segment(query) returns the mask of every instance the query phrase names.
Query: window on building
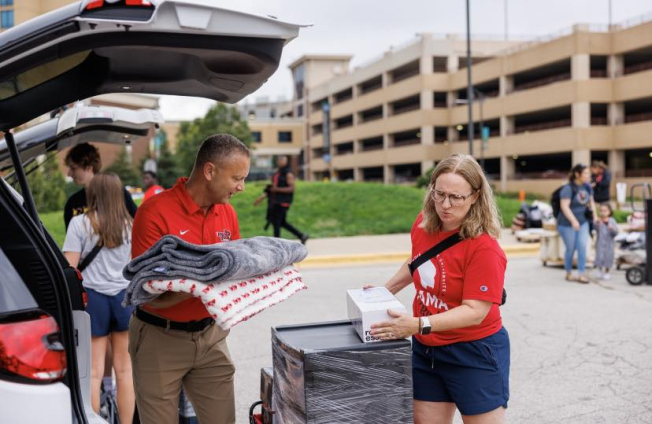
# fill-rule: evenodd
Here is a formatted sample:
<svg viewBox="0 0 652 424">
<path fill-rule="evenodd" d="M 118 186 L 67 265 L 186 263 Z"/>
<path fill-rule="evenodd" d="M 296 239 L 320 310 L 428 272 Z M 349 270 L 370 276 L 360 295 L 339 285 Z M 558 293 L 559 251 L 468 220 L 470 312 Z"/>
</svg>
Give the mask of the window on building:
<svg viewBox="0 0 652 424">
<path fill-rule="evenodd" d="M 14 14 L 13 10 L 9 10 L 7 11 L 2 11 L 1 14 L 1 27 L 4 28 L 10 28 L 14 26 Z"/>
<path fill-rule="evenodd" d="M 13 0 L 0 0 L 0 6 L 12 6 L 13 4 Z"/>
<path fill-rule="evenodd" d="M 298 117 L 302 117 L 304 114 L 303 109 L 303 105 L 298 105 L 297 110 L 297 115 Z"/>
<path fill-rule="evenodd" d="M 252 131 L 252 137 L 254 142 L 259 143 L 262 141 L 262 136 L 260 131 Z"/>
<path fill-rule="evenodd" d="M 292 142 L 292 132 L 288 131 L 279 131 L 278 134 L 278 142 L 283 143 L 288 143 Z"/>
</svg>

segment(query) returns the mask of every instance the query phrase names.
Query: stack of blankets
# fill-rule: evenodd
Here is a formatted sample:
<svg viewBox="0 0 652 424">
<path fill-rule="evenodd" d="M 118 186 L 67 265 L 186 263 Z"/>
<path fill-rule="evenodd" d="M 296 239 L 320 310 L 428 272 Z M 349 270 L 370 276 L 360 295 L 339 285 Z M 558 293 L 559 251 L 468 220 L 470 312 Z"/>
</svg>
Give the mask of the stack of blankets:
<svg viewBox="0 0 652 424">
<path fill-rule="evenodd" d="M 248 319 L 265 309 L 288 298 L 306 287 L 299 272 L 293 265 L 307 257 L 307 249 L 300 243 L 272 237 L 257 237 L 210 245 L 194 245 L 174 236 L 169 235 L 163 237 L 147 251 L 130 262 L 123 271 L 124 277 L 130 281 L 123 304 L 137 306 L 148 302 L 168 291 L 189 293 L 201 299 L 210 314 L 221 328 L 229 329 L 238 323 Z"/>
</svg>

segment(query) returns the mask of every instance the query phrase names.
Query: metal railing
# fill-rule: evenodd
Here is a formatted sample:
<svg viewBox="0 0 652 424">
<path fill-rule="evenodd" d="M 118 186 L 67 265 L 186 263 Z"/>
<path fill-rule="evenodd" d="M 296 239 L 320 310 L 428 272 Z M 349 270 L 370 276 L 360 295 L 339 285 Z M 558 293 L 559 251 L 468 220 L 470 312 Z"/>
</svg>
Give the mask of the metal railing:
<svg viewBox="0 0 652 424">
<path fill-rule="evenodd" d="M 365 123 L 383 118 L 382 110 L 380 113 L 376 114 L 362 115 L 361 113 L 360 118 L 360 123 Z"/>
<path fill-rule="evenodd" d="M 650 12 L 627 20 L 617 24 L 611 26 L 613 29 L 620 30 L 626 29 L 635 26 L 651 21 L 652 21 L 652 12 Z"/>
<path fill-rule="evenodd" d="M 421 141 L 418 137 L 413 139 L 396 140 L 392 143 L 392 147 L 403 147 L 411 145 L 416 145 L 421 143 Z"/>
<path fill-rule="evenodd" d="M 404 71 L 402 71 L 396 72 L 398 71 L 391 72 L 391 84 L 394 84 L 399 82 L 410 78 L 414 76 L 419 75 L 420 71 L 418 65 L 414 68 L 408 69 Z"/>
<path fill-rule="evenodd" d="M 648 177 L 652 177 L 652 169 L 636 169 L 634 170 L 628 170 L 624 171 L 624 176 L 628 178 L 637 178 Z"/>
<path fill-rule="evenodd" d="M 511 93 L 525 90 L 547 85 L 562 81 L 570 80 L 571 76 L 570 71 L 569 73 L 565 73 L 553 75 L 548 77 L 542 78 L 525 83 L 517 85 L 515 85 Z"/>
<path fill-rule="evenodd" d="M 559 119 L 561 120 L 550 121 L 542 123 L 532 124 L 519 126 L 515 127 L 514 134 L 518 134 L 526 132 L 533 132 L 564 127 L 571 127 L 572 123 L 571 119 Z"/>
<path fill-rule="evenodd" d="M 627 114 L 625 117 L 625 123 L 631 123 L 652 120 L 652 112 L 644 112 L 646 113 L 631 114 Z"/>
<path fill-rule="evenodd" d="M 415 103 L 413 103 L 396 107 L 392 105 L 392 115 L 397 115 L 409 112 L 416 110 L 419 110 L 421 107 L 419 102 Z"/>
<path fill-rule="evenodd" d="M 513 179 L 516 180 L 521 180 L 532 179 L 537 180 L 560 179 L 564 179 L 568 177 L 568 170 L 548 170 L 541 172 L 515 172 Z"/>
<path fill-rule="evenodd" d="M 572 26 L 569 28 L 565 28 L 556 32 L 535 38 L 528 41 L 507 48 L 499 51 L 496 54 L 496 56 L 504 56 L 508 55 L 531 48 L 531 47 L 558 39 L 559 39 L 572 34 L 574 30 Z"/>
<path fill-rule="evenodd" d="M 361 146 L 361 151 L 369 151 L 382 150 L 384 147 L 382 143 L 378 144 L 373 144 L 365 145 L 364 142 Z"/>
<path fill-rule="evenodd" d="M 652 69 L 652 61 L 650 61 L 628 66 L 623 69 L 616 72 L 615 75 L 618 76 L 628 75 L 649 70 Z"/>
<path fill-rule="evenodd" d="M 591 69 L 590 72 L 590 78 L 606 78 L 608 77 L 607 72 L 606 70 L 597 70 Z"/>
<path fill-rule="evenodd" d="M 371 84 L 364 87 L 360 83 L 360 90 L 359 95 L 363 95 L 368 93 L 382 88 L 382 77 L 379 82 L 376 84 Z"/>
</svg>

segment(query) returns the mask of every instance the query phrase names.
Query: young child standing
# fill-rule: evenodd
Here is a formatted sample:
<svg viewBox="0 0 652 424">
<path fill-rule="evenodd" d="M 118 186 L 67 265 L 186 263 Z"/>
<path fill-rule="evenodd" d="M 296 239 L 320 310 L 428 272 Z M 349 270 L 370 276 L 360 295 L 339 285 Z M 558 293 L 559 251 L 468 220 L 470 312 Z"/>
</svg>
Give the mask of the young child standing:
<svg viewBox="0 0 652 424">
<path fill-rule="evenodd" d="M 615 251 L 615 237 L 618 233 L 618 227 L 614 218 L 612 217 L 613 213 L 611 206 L 607 203 L 602 203 L 599 207 L 599 218 L 596 224 L 597 239 L 596 246 L 595 268 L 599 270 L 599 278 L 607 280 L 610 279 L 609 269 L 613 266 Z"/>
</svg>

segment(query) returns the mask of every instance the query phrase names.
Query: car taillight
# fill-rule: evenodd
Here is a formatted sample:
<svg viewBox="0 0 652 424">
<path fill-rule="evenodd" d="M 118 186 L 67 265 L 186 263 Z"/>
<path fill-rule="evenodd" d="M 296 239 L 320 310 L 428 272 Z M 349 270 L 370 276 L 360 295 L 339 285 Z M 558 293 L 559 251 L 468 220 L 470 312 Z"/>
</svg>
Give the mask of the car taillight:
<svg viewBox="0 0 652 424">
<path fill-rule="evenodd" d="M 126 5 L 130 6 L 134 6 L 151 7 L 152 5 L 149 1 L 145 0 L 126 0 Z"/>
<path fill-rule="evenodd" d="M 124 0 L 124 4 L 121 0 L 95 0 L 91 1 L 86 5 L 85 10 L 91 10 L 101 8 L 107 6 L 119 6 L 124 5 L 128 6 L 145 7 L 153 7 L 152 3 L 147 0 Z"/>
<path fill-rule="evenodd" d="M 4 323 L 0 323 L 0 374 L 26 379 L 35 382 L 50 382 L 60 380 L 66 373 L 66 357 L 64 347 L 60 340 L 59 327 L 53 318 L 47 315 L 43 315 L 34 319 L 23 321 Z"/>
<path fill-rule="evenodd" d="M 86 6 L 86 10 L 90 10 L 102 7 L 104 3 L 104 0 L 98 0 L 91 2 Z"/>
</svg>

